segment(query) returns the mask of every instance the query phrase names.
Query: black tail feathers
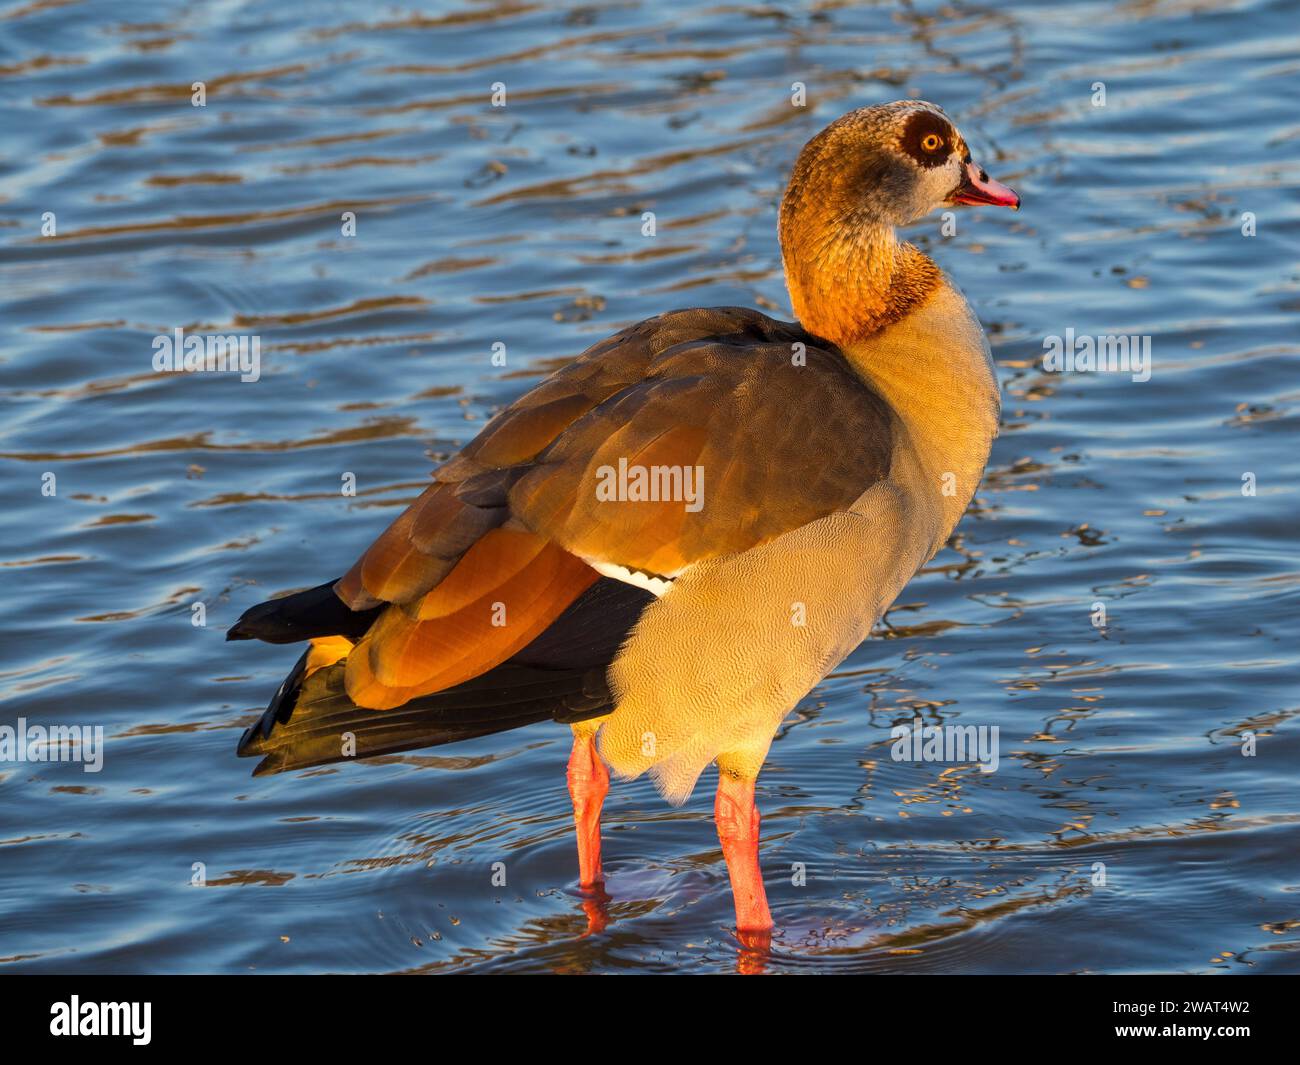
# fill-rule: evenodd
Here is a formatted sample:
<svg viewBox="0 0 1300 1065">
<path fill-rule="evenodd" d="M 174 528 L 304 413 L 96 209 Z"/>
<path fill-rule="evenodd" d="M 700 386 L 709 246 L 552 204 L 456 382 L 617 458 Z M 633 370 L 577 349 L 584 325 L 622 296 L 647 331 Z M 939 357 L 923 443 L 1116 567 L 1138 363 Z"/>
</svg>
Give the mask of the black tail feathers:
<svg viewBox="0 0 1300 1065">
<path fill-rule="evenodd" d="M 605 671 L 638 618 L 655 597 L 646 590 L 603 577 L 567 608 L 549 628 L 509 660 L 464 683 L 387 710 L 357 707 L 344 688 L 346 659 L 306 675 L 307 653 L 303 654 L 278 689 L 259 721 L 245 731 L 237 747 L 240 756 L 262 756 L 255 775 L 435 746 L 512 729 L 546 720 L 573 722 L 609 713 L 613 702 Z M 352 612 L 333 594 L 333 582 L 251 608 L 227 634 L 228 639 L 258 638 L 275 644 L 338 634 L 355 639 L 364 634 L 384 606 L 365 612 Z"/>
<path fill-rule="evenodd" d="M 258 775 L 440 745 L 509 730 L 545 720 L 572 722 L 608 713 L 613 701 L 602 669 L 559 671 L 507 663 L 460 685 L 386 711 L 357 707 L 344 689 L 345 662 L 339 662 L 304 676 L 307 654 L 303 655 L 279 688 L 260 720 L 245 731 L 237 748 L 239 756 L 264 756 L 253 772 Z"/>
</svg>

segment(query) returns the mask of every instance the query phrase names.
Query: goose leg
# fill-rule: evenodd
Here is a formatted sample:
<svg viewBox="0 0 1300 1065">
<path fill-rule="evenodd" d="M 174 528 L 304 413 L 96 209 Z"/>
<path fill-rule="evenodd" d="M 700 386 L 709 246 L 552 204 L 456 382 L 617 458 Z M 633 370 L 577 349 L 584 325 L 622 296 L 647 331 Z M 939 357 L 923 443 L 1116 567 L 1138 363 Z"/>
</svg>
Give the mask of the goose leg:
<svg viewBox="0 0 1300 1065">
<path fill-rule="evenodd" d="M 760 817 L 754 801 L 755 780 L 720 769 L 719 782 L 715 804 L 715 821 L 729 873 L 735 905 L 738 936 L 746 946 L 759 947 L 768 945 L 773 924 L 768 906 L 758 857 Z"/>
<path fill-rule="evenodd" d="M 568 764 L 567 781 L 573 804 L 579 858 L 580 884 L 583 888 L 592 888 L 604 882 L 601 859 L 600 813 L 609 785 L 608 771 L 595 749 L 594 731 L 580 730 L 575 726 L 573 747 Z"/>
</svg>

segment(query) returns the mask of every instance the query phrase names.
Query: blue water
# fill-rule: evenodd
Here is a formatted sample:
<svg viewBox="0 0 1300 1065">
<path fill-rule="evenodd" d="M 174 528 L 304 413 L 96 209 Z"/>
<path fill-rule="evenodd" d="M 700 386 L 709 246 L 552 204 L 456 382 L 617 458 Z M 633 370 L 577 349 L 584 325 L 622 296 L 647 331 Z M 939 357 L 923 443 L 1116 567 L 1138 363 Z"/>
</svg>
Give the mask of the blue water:
<svg viewBox="0 0 1300 1065">
<path fill-rule="evenodd" d="M 1300 972 L 1297 484 L 1300 35 L 1292 2 L 1204 2 L 807 5 L 215 3 L 7 2 L 0 14 L 1 573 L 0 724 L 103 726 L 104 766 L 0 762 L 0 972 L 491 971 Z M 909 232 L 963 287 L 987 327 L 1003 384 L 1004 418 L 985 482 L 952 542 L 907 589 L 870 640 L 797 707 L 759 779 L 767 886 L 778 928 L 770 958 L 739 956 L 707 773 L 686 807 L 668 808 L 646 780 L 614 785 L 605 808 L 609 927 L 587 936 L 564 779 L 569 730 L 545 725 L 430 751 L 253 780 L 233 749 L 295 658 L 292 648 L 223 643 L 224 629 L 252 602 L 336 576 L 491 413 L 608 332 L 674 306 L 747 304 L 787 317 L 774 211 L 791 160 L 805 139 L 846 109 L 915 94 L 945 106 L 990 172 L 1022 193 L 1023 211 L 965 210 L 950 237 L 934 215 Z M 261 378 L 154 373 L 152 342 L 176 329 L 260 335 Z M 998 772 L 891 759 L 890 727 L 915 718 L 1000 729 Z M 1043 371 L 1045 336 L 1150 336 L 1151 376 Z M 656 212 L 657 236 L 641 236 L 642 212 Z M 807 107 L 790 106 L 793 82 L 807 85 Z"/>
</svg>

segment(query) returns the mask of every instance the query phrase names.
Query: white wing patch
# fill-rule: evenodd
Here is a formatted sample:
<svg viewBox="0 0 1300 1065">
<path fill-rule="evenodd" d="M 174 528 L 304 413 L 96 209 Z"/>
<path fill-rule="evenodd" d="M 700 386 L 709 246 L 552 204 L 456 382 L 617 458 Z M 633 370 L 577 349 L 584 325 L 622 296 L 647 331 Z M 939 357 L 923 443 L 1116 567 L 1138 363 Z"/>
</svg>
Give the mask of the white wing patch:
<svg viewBox="0 0 1300 1065">
<path fill-rule="evenodd" d="M 672 587 L 674 581 L 670 578 L 658 577 L 611 563 L 588 559 L 584 559 L 592 568 L 603 575 L 646 590 L 659 597 Z"/>
</svg>

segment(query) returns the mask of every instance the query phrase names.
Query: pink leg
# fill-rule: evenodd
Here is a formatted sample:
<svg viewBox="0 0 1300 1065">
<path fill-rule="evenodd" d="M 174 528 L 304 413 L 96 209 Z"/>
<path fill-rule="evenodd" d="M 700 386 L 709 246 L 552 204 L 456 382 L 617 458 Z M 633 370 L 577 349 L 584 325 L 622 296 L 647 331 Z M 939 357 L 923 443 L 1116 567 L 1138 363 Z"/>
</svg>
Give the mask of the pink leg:
<svg viewBox="0 0 1300 1065">
<path fill-rule="evenodd" d="M 758 856 L 760 817 L 754 802 L 755 781 L 742 779 L 720 770 L 719 784 L 715 804 L 715 819 L 729 873 L 735 904 L 738 936 L 746 946 L 760 948 L 768 945 L 773 924 L 767 904 Z"/>
<path fill-rule="evenodd" d="M 596 752 L 592 735 L 575 734 L 573 748 L 568 764 L 567 778 L 569 791 L 573 802 L 580 870 L 580 883 L 583 888 L 591 888 L 604 882 L 601 861 L 600 813 L 609 785 L 608 771 Z"/>
</svg>

